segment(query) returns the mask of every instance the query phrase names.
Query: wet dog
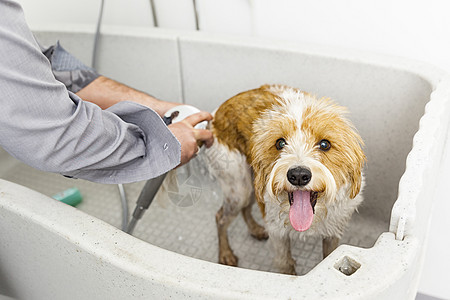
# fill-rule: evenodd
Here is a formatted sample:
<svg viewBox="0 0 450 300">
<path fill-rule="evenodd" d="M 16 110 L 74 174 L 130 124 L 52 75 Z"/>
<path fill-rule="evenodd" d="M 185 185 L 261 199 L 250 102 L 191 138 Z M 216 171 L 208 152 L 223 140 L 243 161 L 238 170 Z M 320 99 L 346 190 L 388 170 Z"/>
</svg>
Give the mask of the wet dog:
<svg viewBox="0 0 450 300">
<path fill-rule="evenodd" d="M 258 239 L 265 239 L 269 237 L 275 251 L 275 263 L 280 273 L 295 274 L 295 263 L 290 252 L 290 238 L 321 237 L 323 241 L 323 255 L 326 256 L 336 248 L 350 218 L 362 200 L 360 193 L 363 183 L 362 169 L 365 161 L 365 156 L 362 149 L 363 141 L 349 120 L 345 117 L 346 109 L 327 98 L 318 98 L 294 88 L 278 85 L 266 85 L 259 88 L 238 94 L 222 104 L 216 111 L 211 126 L 215 139 L 214 145 L 205 151 L 206 155 L 217 157 L 218 153 L 235 163 L 230 166 L 209 169 L 224 192 L 224 201 L 216 216 L 219 244 L 219 263 L 236 266 L 238 261 L 229 244 L 227 230 L 234 218 L 241 212 L 252 236 Z M 265 222 L 264 228 L 255 221 L 251 214 L 251 208 L 256 198 Z"/>
</svg>

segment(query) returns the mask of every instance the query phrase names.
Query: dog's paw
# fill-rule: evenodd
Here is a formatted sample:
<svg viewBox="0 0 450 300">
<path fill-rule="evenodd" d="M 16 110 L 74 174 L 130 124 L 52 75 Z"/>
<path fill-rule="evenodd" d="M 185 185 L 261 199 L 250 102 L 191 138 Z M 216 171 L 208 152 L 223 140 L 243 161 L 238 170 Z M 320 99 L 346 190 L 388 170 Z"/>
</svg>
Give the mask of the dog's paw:
<svg viewBox="0 0 450 300">
<path fill-rule="evenodd" d="M 291 257 L 282 256 L 282 257 L 275 258 L 274 262 L 274 266 L 276 270 L 277 270 L 281 273 L 289 275 L 297 275 L 296 272 L 295 267 L 296 263 L 294 259 Z"/>
<path fill-rule="evenodd" d="M 268 233 L 266 231 L 263 226 L 258 225 L 253 228 L 252 229 L 250 233 L 253 237 L 259 240 L 267 240 L 269 237 Z"/>
<path fill-rule="evenodd" d="M 291 265 L 287 266 L 286 267 L 281 269 L 280 272 L 281 273 L 289 275 L 297 275 L 295 268 L 295 266 Z"/>
<path fill-rule="evenodd" d="M 292 268 L 285 274 L 292 275 L 297 275 L 296 271 L 294 266 L 292 266 Z"/>
<path fill-rule="evenodd" d="M 238 262 L 238 258 L 234 255 L 232 251 L 224 251 L 220 253 L 219 254 L 219 263 L 222 264 L 232 266 L 237 266 Z"/>
</svg>

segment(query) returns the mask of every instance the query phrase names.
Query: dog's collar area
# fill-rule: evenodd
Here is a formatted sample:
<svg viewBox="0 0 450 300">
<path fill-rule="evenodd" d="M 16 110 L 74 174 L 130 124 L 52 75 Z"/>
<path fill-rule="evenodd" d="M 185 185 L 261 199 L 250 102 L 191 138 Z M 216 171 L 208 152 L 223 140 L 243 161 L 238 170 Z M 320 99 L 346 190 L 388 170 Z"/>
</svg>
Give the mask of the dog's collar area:
<svg viewBox="0 0 450 300">
<path fill-rule="evenodd" d="M 318 192 L 315 192 L 311 191 L 310 194 L 310 201 L 313 211 L 314 214 L 315 212 L 315 204 L 316 206 L 318 196 Z M 293 192 L 288 192 L 289 202 L 292 207 L 294 200 Z"/>
</svg>

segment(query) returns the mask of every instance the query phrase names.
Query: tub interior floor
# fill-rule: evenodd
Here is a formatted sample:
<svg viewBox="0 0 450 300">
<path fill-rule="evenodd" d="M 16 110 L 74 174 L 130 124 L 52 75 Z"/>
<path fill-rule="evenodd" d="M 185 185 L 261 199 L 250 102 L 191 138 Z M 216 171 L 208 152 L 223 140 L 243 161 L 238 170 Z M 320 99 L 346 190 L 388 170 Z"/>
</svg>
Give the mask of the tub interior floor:
<svg viewBox="0 0 450 300">
<path fill-rule="evenodd" d="M 218 253 L 215 214 L 221 205 L 219 198 L 209 187 L 203 186 L 201 191 L 202 195 L 198 201 L 181 203 L 171 200 L 156 199 L 138 223 L 134 232 L 134 236 L 159 247 L 189 256 L 213 262 L 217 262 Z M 122 214 L 121 202 L 117 185 L 104 185 L 81 180 L 68 179 L 60 175 L 41 172 L 26 165 L 9 156 L 4 150 L 0 148 L 0 178 L 23 185 L 46 195 L 50 196 L 71 187 L 77 187 L 83 196 L 83 202 L 77 206 L 82 211 L 98 218 L 120 229 Z M 267 271 L 273 271 L 269 241 L 259 241 L 251 237 L 241 215 L 231 225 L 229 229 L 229 237 L 231 246 L 235 254 L 239 259 L 239 267 Z M 362 214 L 355 213 L 341 243 L 364 247 L 371 247 L 381 232 L 387 231 L 388 225 L 385 221 L 381 221 Z M 305 241 L 292 241 L 292 253 L 297 262 L 297 274 L 305 274 L 320 262 L 322 250 L 321 241 L 317 239 L 309 239 Z M 124 185 L 130 213 L 134 210 L 136 200 L 145 182 Z M 262 218 L 256 204 L 253 206 L 253 214 L 256 220 L 262 225 Z"/>
</svg>

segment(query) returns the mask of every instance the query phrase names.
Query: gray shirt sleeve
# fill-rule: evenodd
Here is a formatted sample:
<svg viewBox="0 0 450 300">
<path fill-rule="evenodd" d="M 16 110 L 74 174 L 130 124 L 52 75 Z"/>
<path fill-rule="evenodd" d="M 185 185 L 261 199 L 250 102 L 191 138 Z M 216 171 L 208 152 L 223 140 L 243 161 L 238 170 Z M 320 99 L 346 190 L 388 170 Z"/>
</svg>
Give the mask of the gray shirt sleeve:
<svg viewBox="0 0 450 300">
<path fill-rule="evenodd" d="M 104 111 L 94 104 L 83 101 L 77 96 L 66 89 L 64 85 L 55 79 L 48 60 L 43 54 L 26 24 L 22 10 L 17 3 L 7 0 L 0 0 L 0 9 L 2 16 L 0 20 L 0 145 L 13 156 L 36 168 L 69 176 L 102 183 L 123 183 L 149 179 L 166 172 L 178 165 L 180 161 L 180 144 L 170 131 L 156 112 L 144 106 L 131 102 L 122 102 Z"/>
</svg>

